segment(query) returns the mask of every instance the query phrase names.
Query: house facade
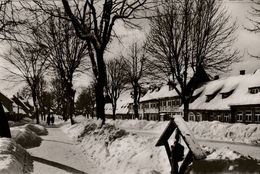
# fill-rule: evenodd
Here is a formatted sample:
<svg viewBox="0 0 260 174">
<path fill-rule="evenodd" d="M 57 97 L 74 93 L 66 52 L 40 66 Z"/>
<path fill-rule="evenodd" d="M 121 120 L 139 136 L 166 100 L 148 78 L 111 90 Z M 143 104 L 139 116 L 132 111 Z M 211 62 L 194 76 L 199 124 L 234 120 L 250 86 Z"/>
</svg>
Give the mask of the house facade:
<svg viewBox="0 0 260 174">
<path fill-rule="evenodd" d="M 235 123 L 260 123 L 260 70 L 256 70 L 253 74 L 246 74 L 242 71 L 240 75 L 228 77 L 211 81 L 206 83 L 201 87 L 203 89 L 196 89 L 195 92 L 196 94 L 196 90 L 200 90 L 202 91 L 195 101 L 190 103 L 190 107 L 189 120 L 198 121 L 206 120 L 210 121 L 217 120 L 222 122 Z"/>
<path fill-rule="evenodd" d="M 253 123 L 260 124 L 260 69 L 251 74 L 240 73 L 239 75 L 227 77 L 219 79 L 219 78 L 206 82 L 194 91 L 192 100 L 189 106 L 189 112 L 188 121 L 213 121 L 215 120 L 230 123 L 244 123 L 248 124 Z M 183 106 L 177 92 L 168 85 L 164 85 L 159 88 L 150 89 L 140 100 L 139 111 L 139 119 L 154 120 L 167 120 L 175 115 L 181 115 L 183 111 Z M 119 101 L 118 108 L 119 118 L 130 119 L 134 118 L 133 105 L 133 100 L 129 94 L 128 97 L 122 97 Z M 119 112 L 120 108 L 123 112 Z"/>
</svg>

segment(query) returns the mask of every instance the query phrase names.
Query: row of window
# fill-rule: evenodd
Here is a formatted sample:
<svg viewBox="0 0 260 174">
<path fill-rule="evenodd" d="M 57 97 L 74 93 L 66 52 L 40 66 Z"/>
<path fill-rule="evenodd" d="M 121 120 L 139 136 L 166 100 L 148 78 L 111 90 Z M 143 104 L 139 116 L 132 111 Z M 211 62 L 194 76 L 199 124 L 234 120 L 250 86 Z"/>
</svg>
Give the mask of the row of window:
<svg viewBox="0 0 260 174">
<path fill-rule="evenodd" d="M 244 117 L 244 121 L 248 122 L 252 122 L 253 121 L 252 117 L 253 119 L 253 114 L 251 110 L 248 110 L 244 112 L 242 111 L 237 112 L 236 117 L 236 118 L 238 122 L 242 122 L 243 120 L 243 115 Z M 256 110 L 254 114 L 255 120 L 254 118 L 255 122 L 260 122 L 260 110 Z"/>
<path fill-rule="evenodd" d="M 165 101 L 160 101 L 160 106 L 166 107 L 169 106 L 180 106 L 181 104 L 181 103 L 180 99 L 175 99 L 171 100 Z"/>
<path fill-rule="evenodd" d="M 165 101 L 167 100 L 163 101 L 160 101 L 159 103 L 161 108 L 162 107 L 170 107 L 172 106 L 177 107 L 181 105 L 181 103 L 180 99 L 175 99 L 171 100 Z M 142 107 L 146 109 L 153 108 L 158 108 L 158 103 L 156 102 L 149 102 L 151 103 L 147 103 L 141 104 L 144 106 Z M 143 108 L 139 106 L 139 110 L 141 108 Z"/>
</svg>

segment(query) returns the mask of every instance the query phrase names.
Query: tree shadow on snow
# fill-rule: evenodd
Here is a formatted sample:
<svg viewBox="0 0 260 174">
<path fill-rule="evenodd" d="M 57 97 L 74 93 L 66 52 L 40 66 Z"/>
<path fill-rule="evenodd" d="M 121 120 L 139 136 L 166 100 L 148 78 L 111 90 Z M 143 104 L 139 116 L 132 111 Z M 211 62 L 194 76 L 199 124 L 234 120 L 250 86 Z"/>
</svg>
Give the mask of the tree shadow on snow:
<svg viewBox="0 0 260 174">
<path fill-rule="evenodd" d="M 88 174 L 84 172 L 69 166 L 64 165 L 57 162 L 52 161 L 45 159 L 33 156 L 32 155 L 32 159 L 35 161 L 48 165 L 64 170 L 68 172 L 70 172 L 76 174 Z"/>
<path fill-rule="evenodd" d="M 47 139 L 43 138 L 43 141 L 47 141 L 60 143 L 65 144 L 72 145 L 76 145 L 76 144 L 62 141 L 55 140 Z"/>
</svg>

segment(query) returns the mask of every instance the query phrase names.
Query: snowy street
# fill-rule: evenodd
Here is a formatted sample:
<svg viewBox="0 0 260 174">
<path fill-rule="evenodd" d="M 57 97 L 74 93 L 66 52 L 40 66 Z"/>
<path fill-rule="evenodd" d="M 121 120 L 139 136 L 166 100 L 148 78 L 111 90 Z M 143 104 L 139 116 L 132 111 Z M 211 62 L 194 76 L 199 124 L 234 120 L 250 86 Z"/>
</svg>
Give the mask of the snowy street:
<svg viewBox="0 0 260 174">
<path fill-rule="evenodd" d="M 43 140 L 40 147 L 33 148 L 28 150 L 33 157 L 34 163 L 34 174 L 44 174 L 48 173 L 55 174 L 64 174 L 71 173 L 80 174 L 93 173 L 88 170 L 93 167 L 90 161 L 85 158 L 87 157 L 83 155 L 83 152 L 77 144 L 63 132 L 57 127 L 49 127 L 48 130 L 49 134 L 46 136 L 42 136 Z"/>
</svg>

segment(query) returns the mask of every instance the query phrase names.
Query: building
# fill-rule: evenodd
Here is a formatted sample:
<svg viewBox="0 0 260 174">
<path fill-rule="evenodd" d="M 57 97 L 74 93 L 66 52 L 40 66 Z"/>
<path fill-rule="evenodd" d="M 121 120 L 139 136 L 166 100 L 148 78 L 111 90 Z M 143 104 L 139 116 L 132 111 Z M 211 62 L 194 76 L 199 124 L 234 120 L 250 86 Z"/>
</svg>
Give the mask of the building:
<svg viewBox="0 0 260 174">
<path fill-rule="evenodd" d="M 196 89 L 195 93 L 199 93 L 199 97 L 190 104 L 189 120 L 199 121 L 202 120 L 210 120 L 208 121 L 217 120 L 223 122 L 228 122 L 233 123 L 237 122 L 250 123 L 260 123 L 260 69 L 252 74 L 246 74 L 241 70 L 240 75 L 228 77 L 211 81 L 203 85 L 200 89 Z"/>
<path fill-rule="evenodd" d="M 19 120 L 23 117 L 27 115 L 27 114 L 19 104 L 16 104 L 16 102 L 13 102 L 15 101 L 11 99 L 6 96 L 2 93 L 0 91 L 0 101 L 2 104 L 5 112 L 8 118 L 8 120 L 12 120 L 15 121 Z"/>
<path fill-rule="evenodd" d="M 120 95 L 117 101 L 116 115 L 116 119 L 133 119 L 131 115 L 130 113 L 129 115 L 129 105 L 132 101 L 131 95 L 129 90 L 126 91 Z M 112 104 L 110 103 L 106 103 L 105 106 L 105 114 L 107 118 L 112 118 L 113 113 L 112 108 Z"/>
<path fill-rule="evenodd" d="M 217 120 L 222 122 L 235 123 L 260 123 L 260 69 L 251 74 L 246 74 L 242 70 L 239 75 L 222 78 L 216 77 L 212 80 L 204 83 L 194 91 L 192 99 L 188 109 L 190 110 L 188 120 L 191 121 L 210 121 Z M 150 89 L 148 91 L 140 100 L 139 113 L 139 119 L 154 120 L 166 120 L 173 116 L 182 114 L 183 108 L 181 101 L 176 91 L 170 85 L 163 85 L 163 86 Z M 133 101 L 128 91 L 128 95 L 124 94 L 118 101 L 117 114 L 117 118 L 134 118 L 133 105 Z M 106 114 L 112 114 L 112 107 L 106 104 Z"/>
<path fill-rule="evenodd" d="M 158 120 L 158 121 L 162 120 L 166 120 L 173 116 L 177 114 L 181 114 L 180 108 L 181 104 L 180 99 L 178 95 L 174 89 L 171 86 L 167 85 L 163 85 L 165 86 L 158 87 L 151 89 L 149 89 L 147 93 L 140 99 L 139 113 L 139 117 L 140 119 L 153 120 Z M 133 107 L 131 102 L 129 110 L 130 109 L 129 113 L 133 115 Z"/>
</svg>

